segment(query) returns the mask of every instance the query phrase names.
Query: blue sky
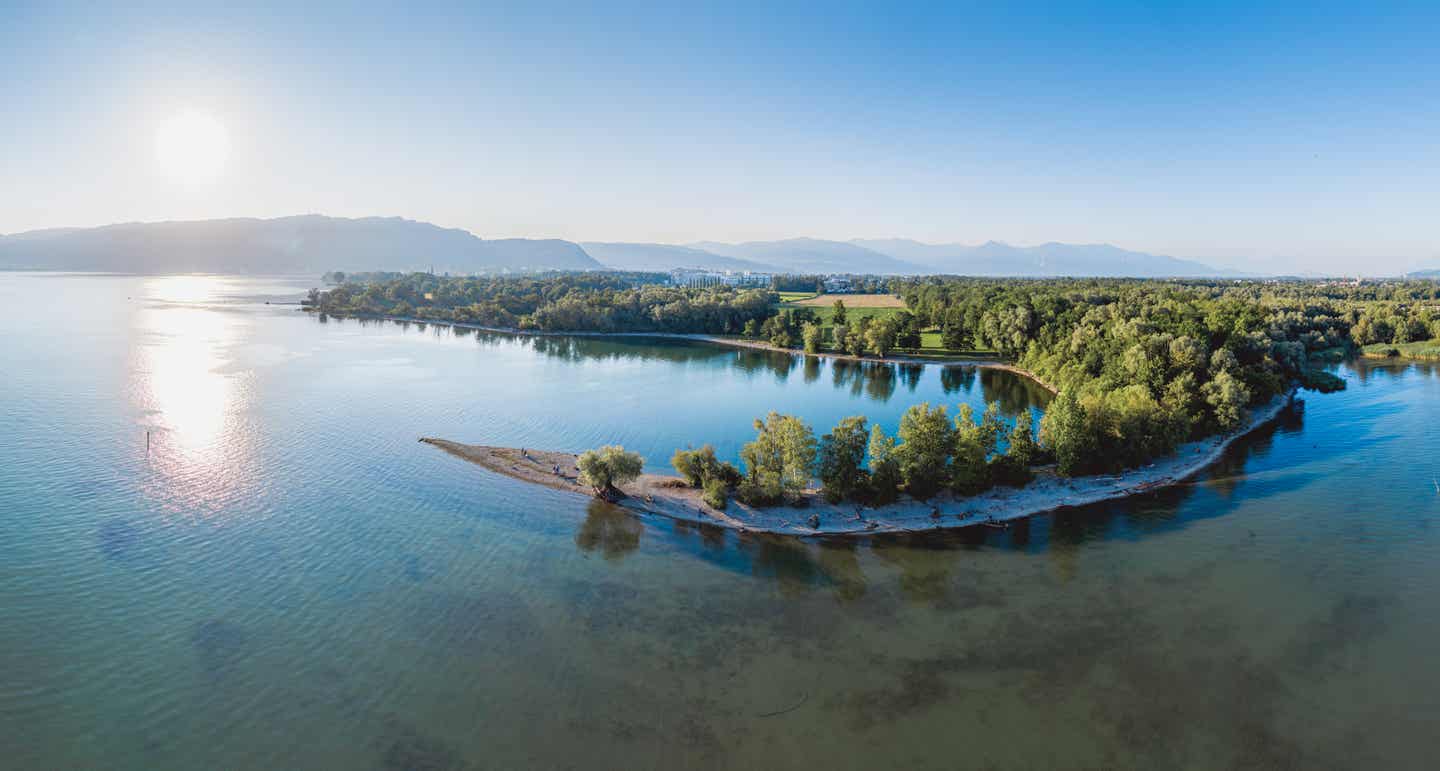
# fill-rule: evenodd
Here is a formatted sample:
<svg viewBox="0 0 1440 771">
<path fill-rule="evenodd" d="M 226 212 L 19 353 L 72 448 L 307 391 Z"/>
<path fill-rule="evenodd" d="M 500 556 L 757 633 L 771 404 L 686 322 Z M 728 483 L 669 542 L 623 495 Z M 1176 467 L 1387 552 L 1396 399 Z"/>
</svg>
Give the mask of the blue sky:
<svg viewBox="0 0 1440 771">
<path fill-rule="evenodd" d="M 931 241 L 1104 242 L 1236 266 L 1377 272 L 1440 263 L 1440 4 L 1076 3 L 747 5 L 518 4 L 514 6 L 296 3 L 240 9 L 200 3 L 16 4 L 0 0 L 0 232 L 123 221 L 294 214 L 399 215 L 472 230 L 479 235 L 658 241 L 902 237 Z M 204 184 L 180 184 L 157 171 L 154 135 L 168 116 L 198 110 L 222 122 L 231 142 L 223 173 Z"/>
</svg>

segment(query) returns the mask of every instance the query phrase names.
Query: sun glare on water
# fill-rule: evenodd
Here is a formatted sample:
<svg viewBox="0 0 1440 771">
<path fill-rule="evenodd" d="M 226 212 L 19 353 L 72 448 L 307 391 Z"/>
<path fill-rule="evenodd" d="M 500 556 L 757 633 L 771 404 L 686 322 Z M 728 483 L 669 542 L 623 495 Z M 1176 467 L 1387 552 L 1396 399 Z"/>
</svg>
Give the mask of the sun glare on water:
<svg viewBox="0 0 1440 771">
<path fill-rule="evenodd" d="M 212 115 L 197 111 L 187 111 L 170 117 L 160 125 L 156 138 L 156 156 L 162 171 L 174 180 L 190 184 L 206 183 L 215 180 L 223 171 L 229 151 L 229 136 L 223 124 Z"/>
</svg>

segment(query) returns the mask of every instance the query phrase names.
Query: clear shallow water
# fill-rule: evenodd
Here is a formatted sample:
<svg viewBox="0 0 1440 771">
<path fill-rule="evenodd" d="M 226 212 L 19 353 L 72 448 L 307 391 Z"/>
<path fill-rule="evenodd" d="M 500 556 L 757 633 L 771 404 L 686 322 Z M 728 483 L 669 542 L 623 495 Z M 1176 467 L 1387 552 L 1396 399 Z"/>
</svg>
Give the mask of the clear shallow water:
<svg viewBox="0 0 1440 771">
<path fill-rule="evenodd" d="M 459 335 L 445 328 L 319 321 L 269 301 L 295 301 L 307 281 L 0 274 L 5 309 L 0 420 L 0 612 L 0 753 L 8 767 L 225 768 L 758 767 L 1427 767 L 1440 705 L 1435 521 L 1440 514 L 1440 383 L 1432 366 L 1344 367 L 1348 392 L 1309 397 L 1304 413 L 1241 443 L 1198 483 L 1133 501 L 1066 511 L 1012 530 L 848 543 L 796 543 L 639 520 L 594 502 L 495 476 L 414 442 L 421 435 L 572 450 L 618 440 L 662 467 L 677 444 L 709 440 L 730 456 L 766 409 L 798 412 L 823 429 L 843 415 L 864 413 L 892 428 L 909 403 L 1002 400 L 1008 414 L 1037 407 L 1041 396 L 1004 372 L 850 367 L 691 344 Z"/>
</svg>

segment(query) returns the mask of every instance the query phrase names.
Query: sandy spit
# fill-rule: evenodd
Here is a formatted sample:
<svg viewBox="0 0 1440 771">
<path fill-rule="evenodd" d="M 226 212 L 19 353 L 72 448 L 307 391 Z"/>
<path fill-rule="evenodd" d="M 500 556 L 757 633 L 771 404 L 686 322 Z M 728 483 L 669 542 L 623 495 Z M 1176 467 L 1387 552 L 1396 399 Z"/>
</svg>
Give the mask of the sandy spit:
<svg viewBox="0 0 1440 771">
<path fill-rule="evenodd" d="M 1215 462 L 1236 439 L 1274 420 L 1292 401 L 1293 393 L 1251 410 L 1245 424 L 1235 432 L 1181 445 L 1174 454 L 1122 474 L 1071 478 L 1058 477 L 1050 467 L 1036 469 L 1037 478 L 1024 488 L 996 488 L 976 496 L 962 497 L 945 492 L 925 502 L 904 497 L 894 504 L 871 508 L 852 503 L 829 504 L 814 490 L 807 491 L 802 505 L 753 508 L 732 500 L 723 512 L 704 505 L 699 492 L 671 475 L 646 474 L 623 489 L 628 496 L 617 505 L 637 512 L 726 527 L 741 531 L 803 536 L 864 536 L 881 533 L 919 532 L 977 526 L 1004 527 L 1004 523 L 1064 507 L 1079 506 L 1155 491 L 1182 482 Z M 575 453 L 479 445 L 427 437 L 419 440 L 497 473 L 590 497 L 594 491 L 579 482 Z"/>
</svg>

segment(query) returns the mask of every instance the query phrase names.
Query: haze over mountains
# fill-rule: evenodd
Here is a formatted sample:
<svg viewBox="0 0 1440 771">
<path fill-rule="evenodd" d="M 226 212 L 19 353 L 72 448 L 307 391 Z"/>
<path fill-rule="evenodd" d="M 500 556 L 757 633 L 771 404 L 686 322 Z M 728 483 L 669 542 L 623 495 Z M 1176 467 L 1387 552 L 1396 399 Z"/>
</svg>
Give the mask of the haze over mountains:
<svg viewBox="0 0 1440 771">
<path fill-rule="evenodd" d="M 343 218 L 305 215 L 272 219 L 240 219 L 120 224 L 101 227 L 42 230 L 0 237 L 0 268 L 155 273 L 199 272 L 256 274 L 426 270 L 459 273 L 605 269 L 659 271 L 683 267 L 733 271 L 920 275 L 942 273 L 984 276 L 1065 276 L 1197 277 L 1245 275 L 1193 261 L 1121 249 L 1107 244 L 1081 245 L 1050 243 L 1025 248 L 992 241 L 980 245 L 930 244 L 904 239 L 837 241 L 806 238 L 738 243 L 700 242 L 687 245 L 613 242 L 576 243 L 557 239 L 482 239 L 469 232 L 401 218 Z"/>
<path fill-rule="evenodd" d="M 1183 259 L 1126 250 L 1106 244 L 1082 245 L 1051 243 L 1026 248 L 992 241 L 976 246 L 957 244 L 928 244 L 906 239 L 835 241 L 806 238 L 738 243 L 699 242 L 682 247 L 653 244 L 582 244 L 601 262 L 616 269 L 643 270 L 682 266 L 727 270 L 779 271 L 798 273 L 857 273 L 915 275 L 944 273 L 965 275 L 1030 277 L 1049 276 L 1209 277 L 1247 275 Z"/>
<path fill-rule="evenodd" d="M 561 240 L 502 239 L 485 241 L 466 231 L 398 218 L 343 219 L 314 214 L 272 219 L 239 219 L 119 224 L 96 228 L 44 230 L 0 237 L 0 268 L 157 273 L 317 274 L 336 269 L 351 271 L 394 270 L 436 270 L 462 273 L 503 270 L 598 270 L 604 267 L 574 243 Z"/>
</svg>

